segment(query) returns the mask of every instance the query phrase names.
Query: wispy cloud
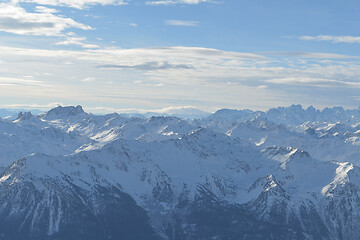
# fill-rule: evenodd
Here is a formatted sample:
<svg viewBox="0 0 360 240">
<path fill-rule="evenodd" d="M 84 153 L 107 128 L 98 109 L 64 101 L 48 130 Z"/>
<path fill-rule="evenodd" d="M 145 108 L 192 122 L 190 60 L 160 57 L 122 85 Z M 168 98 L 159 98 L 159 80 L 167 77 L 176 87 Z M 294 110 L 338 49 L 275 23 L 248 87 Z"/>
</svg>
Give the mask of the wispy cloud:
<svg viewBox="0 0 360 240">
<path fill-rule="evenodd" d="M 300 40 L 315 41 L 329 41 L 333 43 L 355 43 L 360 44 L 360 36 L 342 36 L 324 35 L 320 35 L 316 36 L 302 36 L 301 35 Z"/>
<path fill-rule="evenodd" d="M 100 46 L 93 44 L 88 44 L 83 42 L 86 40 L 86 37 L 78 37 L 68 36 L 67 35 L 66 40 L 54 43 L 57 45 L 76 45 L 80 46 L 84 48 L 91 48 L 89 49 L 95 48 L 99 48 Z"/>
<path fill-rule="evenodd" d="M 64 106 L 64 104 L 60 103 L 50 103 L 48 104 L 6 104 L 0 105 L 1 108 L 5 108 L 16 109 L 20 108 L 21 109 L 30 109 L 28 110 L 35 109 L 48 110 L 48 109 L 60 106 Z"/>
<path fill-rule="evenodd" d="M 44 7 L 45 6 L 36 6 L 35 9 L 35 11 L 40 13 L 49 14 L 57 13 L 58 11 L 56 9 Z"/>
<path fill-rule="evenodd" d="M 97 67 L 102 68 L 114 69 L 119 68 L 124 68 L 140 70 L 144 70 L 149 71 L 156 70 L 175 69 L 192 69 L 193 67 L 189 65 L 183 64 L 170 64 L 170 63 L 166 61 L 164 62 L 147 62 L 142 64 L 134 65 L 101 65 Z"/>
<path fill-rule="evenodd" d="M 303 103 L 322 100 L 339 104 L 348 105 L 352 101 L 356 100 L 350 96 L 356 96 L 360 86 L 360 60 L 355 58 L 345 59 L 336 58 L 331 60 L 315 55 L 313 59 L 305 60 L 301 57 L 278 56 L 274 57 L 269 55 L 224 51 L 215 49 L 192 47 L 167 47 L 123 49 L 114 47 L 93 49 L 63 50 L 34 49 L 0 46 L 0 56 L 8 60 L 3 62 L 0 71 L 1 77 L 21 79 L 21 81 L 5 80 L 1 81 L 0 97 L 12 96 L 21 90 L 28 97 L 38 98 L 40 96 L 58 101 L 65 102 L 70 98 L 72 102 L 90 100 L 100 103 L 112 103 L 130 107 L 139 106 L 152 108 L 172 105 L 185 105 L 190 103 L 202 108 L 213 107 L 241 107 L 235 103 L 243 102 L 249 107 L 249 103 L 263 106 L 264 101 L 270 105 L 289 103 L 294 101 Z M 51 76 L 37 76 L 36 72 L 43 72 L 45 68 Z M 88 83 L 93 78 L 97 79 L 89 84 L 82 84 L 81 80 Z M 43 87 L 38 84 L 52 85 L 57 87 Z M 34 78 L 24 78 L 28 75 L 35 76 Z M 334 57 L 331 53 L 327 56 Z M 311 52 L 308 56 L 314 56 Z M 74 64 L 68 65 L 68 61 Z"/>
<path fill-rule="evenodd" d="M 261 52 L 260 54 L 275 56 L 292 57 L 299 58 L 320 59 L 356 59 L 360 58 L 359 56 L 354 56 L 341 54 L 325 53 L 320 53 L 302 52 Z"/>
<path fill-rule="evenodd" d="M 192 21 L 178 20 L 166 20 L 165 23 L 166 25 L 179 26 L 190 26 L 188 27 L 198 26 L 199 24 L 200 23 L 196 21 Z"/>
<path fill-rule="evenodd" d="M 82 9 L 89 6 L 96 5 L 122 5 L 127 4 L 125 1 L 121 0 L 12 0 L 13 3 L 25 2 L 28 3 L 36 3 L 41 5 L 52 6 L 62 6 L 75 8 L 80 9 Z"/>
<path fill-rule="evenodd" d="M 6 3 L 0 3 L 0 31 L 23 35 L 37 35 L 54 36 L 58 36 L 62 35 L 63 31 L 70 28 L 77 28 L 85 30 L 93 29 L 91 27 L 77 22 L 72 19 L 61 16 L 55 15 L 55 11 L 51 9 L 47 8 L 37 8 L 37 13 L 28 12 L 23 8 L 18 5 L 14 4 Z"/>
<path fill-rule="evenodd" d="M 335 87 L 340 86 L 355 87 L 359 88 L 360 86 L 360 82 L 340 81 L 341 80 L 310 77 L 302 76 L 304 77 L 289 77 L 274 79 L 266 80 L 266 82 L 278 84 L 300 85 L 307 85 L 319 87 Z"/>
<path fill-rule="evenodd" d="M 0 77 L 0 86 L 4 86 L 19 85 L 37 86 L 47 86 L 44 82 L 36 80 L 28 79 L 15 78 L 5 77 Z"/>
</svg>

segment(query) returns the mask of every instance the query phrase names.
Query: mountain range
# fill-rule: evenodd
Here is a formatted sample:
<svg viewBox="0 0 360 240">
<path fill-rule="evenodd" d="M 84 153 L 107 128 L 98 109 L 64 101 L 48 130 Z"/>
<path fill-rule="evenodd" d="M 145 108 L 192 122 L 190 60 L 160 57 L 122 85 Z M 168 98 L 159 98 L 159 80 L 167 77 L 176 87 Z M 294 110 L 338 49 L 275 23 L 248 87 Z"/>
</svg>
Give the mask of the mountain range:
<svg viewBox="0 0 360 240">
<path fill-rule="evenodd" d="M 85 112 L 81 106 L 59 106 L 43 113 L 20 112 L 17 117 L 0 118 L 0 239 L 18 240 L 65 239 L 83 240 L 124 239 L 194 240 L 223 239 L 335 239 L 354 240 L 360 238 L 360 110 L 345 110 L 341 107 L 327 108 L 321 111 L 311 107 L 304 109 L 299 104 L 262 111 L 223 109 L 209 115 L 199 115 L 196 119 L 171 116 L 135 116 L 120 114 L 95 115 Z"/>
</svg>

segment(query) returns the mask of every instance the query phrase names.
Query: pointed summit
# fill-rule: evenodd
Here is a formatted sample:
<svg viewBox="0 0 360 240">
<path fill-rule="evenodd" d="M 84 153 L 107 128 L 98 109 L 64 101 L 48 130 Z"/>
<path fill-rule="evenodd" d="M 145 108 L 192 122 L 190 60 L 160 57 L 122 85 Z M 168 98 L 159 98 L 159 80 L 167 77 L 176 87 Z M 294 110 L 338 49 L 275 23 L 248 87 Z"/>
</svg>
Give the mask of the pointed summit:
<svg viewBox="0 0 360 240">
<path fill-rule="evenodd" d="M 292 104 L 289 108 L 288 106 L 289 109 L 294 111 L 301 112 L 303 111 L 303 109 L 302 105 L 298 104 Z"/>
<path fill-rule="evenodd" d="M 24 124 L 28 125 L 27 124 L 40 126 L 42 125 L 42 121 L 34 115 L 29 111 L 28 112 L 24 112 L 20 111 L 18 114 L 17 118 L 14 121 L 13 119 L 13 123 Z"/>
<path fill-rule="evenodd" d="M 318 110 L 316 109 L 311 105 L 305 110 L 311 112 L 315 112 Z"/>
<path fill-rule="evenodd" d="M 18 116 L 15 121 L 17 121 L 28 120 L 32 118 L 33 116 L 31 112 L 19 112 Z"/>
</svg>

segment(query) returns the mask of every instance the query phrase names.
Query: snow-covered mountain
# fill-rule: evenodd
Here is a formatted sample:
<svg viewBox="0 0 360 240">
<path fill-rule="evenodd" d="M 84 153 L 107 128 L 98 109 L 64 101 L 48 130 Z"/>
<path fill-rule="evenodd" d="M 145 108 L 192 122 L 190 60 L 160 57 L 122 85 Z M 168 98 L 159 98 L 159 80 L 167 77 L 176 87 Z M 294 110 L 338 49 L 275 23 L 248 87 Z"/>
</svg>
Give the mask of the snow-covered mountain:
<svg viewBox="0 0 360 240">
<path fill-rule="evenodd" d="M 168 116 L 155 116 L 147 118 L 128 117 L 120 114 L 95 115 L 84 112 L 81 106 L 58 107 L 42 114 L 21 113 L 15 118 L 0 119 L 0 216 L 0 239 L 181 239 L 360 239 L 360 112 L 356 110 L 345 110 L 341 108 L 330 108 L 320 111 L 311 107 L 304 109 L 297 104 L 289 107 L 272 109 L 266 112 L 246 110 L 233 110 L 223 109 L 201 119 L 189 120 Z"/>
<path fill-rule="evenodd" d="M 0 108 L 0 117 L 10 117 L 16 115 L 20 112 L 26 112 L 30 111 L 35 114 L 43 113 L 42 112 L 41 110 L 33 109 L 29 110 L 19 109 L 10 109 Z"/>
<path fill-rule="evenodd" d="M 143 114 L 143 115 L 147 117 L 156 116 L 170 116 L 177 117 L 185 119 L 193 120 L 194 119 L 200 119 L 206 117 L 210 115 L 210 113 L 193 107 L 174 107 L 170 108 L 165 108 L 160 110 L 147 112 Z"/>
</svg>

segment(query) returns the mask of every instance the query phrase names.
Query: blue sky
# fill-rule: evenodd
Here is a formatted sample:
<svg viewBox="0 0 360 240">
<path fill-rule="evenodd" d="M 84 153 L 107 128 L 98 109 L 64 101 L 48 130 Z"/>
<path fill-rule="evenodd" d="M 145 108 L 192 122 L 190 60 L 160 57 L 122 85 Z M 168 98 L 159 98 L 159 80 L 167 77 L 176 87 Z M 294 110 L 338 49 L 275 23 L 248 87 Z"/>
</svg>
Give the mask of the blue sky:
<svg viewBox="0 0 360 240">
<path fill-rule="evenodd" d="M 342 106 L 355 109 L 360 103 L 360 35 L 358 29 L 360 21 L 360 2 L 352 0 L 343 1 L 327 0 L 312 1 L 304 0 L 271 1 L 261 0 L 234 1 L 224 0 L 130 0 L 6 0 L 0 2 L 0 108 L 35 108 L 46 109 L 58 104 L 69 105 L 82 104 L 88 111 L 97 112 L 148 110 L 168 108 L 194 107 L 213 112 L 219 108 L 241 108 L 264 109 L 296 103 L 321 108 L 328 106 Z"/>
</svg>

